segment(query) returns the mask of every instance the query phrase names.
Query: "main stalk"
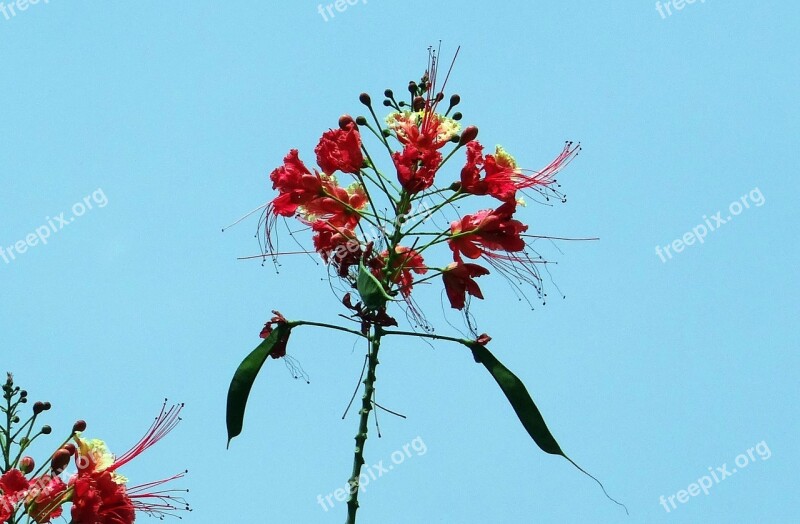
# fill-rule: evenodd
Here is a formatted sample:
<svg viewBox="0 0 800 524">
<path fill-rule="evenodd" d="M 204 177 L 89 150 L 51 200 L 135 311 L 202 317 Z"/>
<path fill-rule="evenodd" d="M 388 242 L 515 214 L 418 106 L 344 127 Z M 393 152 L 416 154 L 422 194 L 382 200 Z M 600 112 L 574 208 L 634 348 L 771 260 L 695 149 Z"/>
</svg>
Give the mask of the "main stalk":
<svg viewBox="0 0 800 524">
<path fill-rule="evenodd" d="M 355 438 L 355 448 L 352 474 L 349 480 L 350 496 L 347 502 L 348 512 L 346 524 L 356 524 L 356 513 L 358 509 L 359 481 L 362 467 L 365 463 L 364 456 L 364 448 L 368 435 L 368 427 L 369 415 L 373 408 L 374 386 L 376 379 L 376 369 L 379 362 L 378 357 L 383 331 L 380 326 L 373 326 L 370 337 L 366 378 L 363 382 L 364 386 L 364 394 L 362 398 L 362 405 L 359 412 L 360 416 L 359 428 Z"/>
</svg>

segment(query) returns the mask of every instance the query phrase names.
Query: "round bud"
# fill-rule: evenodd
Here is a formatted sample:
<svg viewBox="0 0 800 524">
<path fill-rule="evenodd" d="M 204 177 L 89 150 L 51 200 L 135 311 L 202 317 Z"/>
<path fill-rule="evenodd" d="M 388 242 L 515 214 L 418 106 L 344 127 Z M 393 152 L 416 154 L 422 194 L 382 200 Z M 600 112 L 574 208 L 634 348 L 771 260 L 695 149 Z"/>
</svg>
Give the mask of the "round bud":
<svg viewBox="0 0 800 524">
<path fill-rule="evenodd" d="M 453 107 L 459 104 L 461 100 L 459 95 L 457 94 L 453 94 L 450 98 L 450 106 Z"/>
<path fill-rule="evenodd" d="M 371 99 L 370 95 L 365 92 L 364 92 L 359 95 L 359 99 L 361 103 L 369 107 L 371 104 Z"/>
<path fill-rule="evenodd" d="M 52 428 L 48 425 L 42 426 L 41 433 L 45 435 L 49 435 L 52 431 Z"/>
<path fill-rule="evenodd" d="M 75 454 L 77 450 L 76 446 L 72 443 L 68 443 L 61 448 L 67 451 L 68 451 L 71 456 Z"/>
<path fill-rule="evenodd" d="M 391 89 L 387 89 L 384 91 L 384 95 L 388 98 L 393 98 L 393 92 Z"/>
<path fill-rule="evenodd" d="M 413 110 L 416 111 L 420 111 L 424 109 L 426 104 L 425 100 L 422 96 L 418 96 L 414 98 L 413 103 Z"/>
<path fill-rule="evenodd" d="M 459 147 L 460 146 L 464 145 L 476 139 L 478 133 L 478 129 L 475 125 L 470 125 L 463 130 L 459 143 Z"/>
<path fill-rule="evenodd" d="M 43 405 L 44 406 L 43 408 L 45 411 L 50 410 L 52 406 L 50 402 L 44 402 Z"/>
<path fill-rule="evenodd" d="M 367 119 L 363 116 L 358 116 L 356 119 L 356 123 L 360 126 L 364 126 L 367 125 Z"/>
<path fill-rule="evenodd" d="M 415 81 L 410 81 L 408 85 L 408 90 L 412 95 L 416 95 L 418 88 L 418 87 Z"/>
<path fill-rule="evenodd" d="M 82 432 L 86 430 L 87 424 L 84 420 L 79 420 L 74 423 L 73 428 L 73 433 L 80 432 Z"/>
<path fill-rule="evenodd" d="M 53 472 L 59 473 L 63 471 L 69 463 L 71 457 L 70 453 L 66 449 L 60 449 L 54 454 L 50 465 Z"/>
<path fill-rule="evenodd" d="M 45 410 L 45 405 L 42 401 L 38 401 L 33 404 L 32 408 L 34 415 L 38 415 L 39 414 L 43 411 Z"/>
<path fill-rule="evenodd" d="M 33 471 L 35 467 L 35 462 L 33 458 L 29 456 L 23 456 L 19 463 L 19 469 L 23 474 L 27 474 Z"/>
<path fill-rule="evenodd" d="M 353 124 L 355 123 L 353 119 L 350 115 L 345 115 L 340 116 L 338 123 L 340 129 L 346 129 L 349 124 Z"/>
<path fill-rule="evenodd" d="M 457 112 L 452 115 L 453 120 L 457 121 L 461 120 L 463 116 L 461 112 Z"/>
<path fill-rule="evenodd" d="M 23 398 L 27 397 L 28 394 L 26 390 L 21 390 L 19 393 L 20 397 Z"/>
<path fill-rule="evenodd" d="M 387 107 L 390 107 L 392 104 L 391 100 L 387 99 L 383 101 L 383 105 Z"/>
<path fill-rule="evenodd" d="M 439 102 L 444 99 L 444 94 L 443 92 L 439 92 L 436 96 L 435 100 L 437 101 L 435 102 Z"/>
</svg>

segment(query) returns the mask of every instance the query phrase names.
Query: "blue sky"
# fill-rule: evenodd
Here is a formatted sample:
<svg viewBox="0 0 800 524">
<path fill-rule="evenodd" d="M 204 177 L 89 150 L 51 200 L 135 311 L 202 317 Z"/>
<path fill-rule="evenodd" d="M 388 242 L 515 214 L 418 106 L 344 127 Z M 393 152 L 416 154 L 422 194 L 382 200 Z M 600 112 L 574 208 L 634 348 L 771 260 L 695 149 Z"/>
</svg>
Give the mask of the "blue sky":
<svg viewBox="0 0 800 524">
<path fill-rule="evenodd" d="M 796 224 L 798 105 L 797 6 L 786 2 L 699 1 L 659 13 L 653 2 L 364 2 L 324 19 L 315 2 L 140 2 L 107 4 L 43 0 L 12 16 L 0 14 L 0 128 L 4 136 L 0 154 L 0 245 L 7 249 L 79 202 L 93 207 L 41 243 L 0 264 L 1 362 L 34 397 L 52 401 L 51 425 L 66 432 L 77 417 L 119 452 L 137 440 L 166 398 L 185 402 L 184 420 L 174 433 L 126 469 L 131 480 L 144 482 L 188 468 L 193 510 L 186 522 L 342 522 L 344 503 L 326 512 L 316 500 L 345 484 L 351 468 L 355 413 L 340 419 L 358 377 L 362 353 L 347 336 L 307 329 L 293 335 L 289 350 L 311 377 L 310 385 L 293 379 L 280 361 L 269 361 L 255 387 L 243 434 L 225 451 L 224 403 L 229 380 L 239 361 L 259 342 L 257 334 L 273 308 L 290 317 L 334 321 L 341 309 L 324 280 L 325 268 L 308 258 L 286 259 L 278 275 L 271 266 L 236 258 L 257 253 L 254 218 L 222 234 L 219 228 L 273 196 L 267 175 L 294 146 L 311 161 L 316 140 L 342 113 L 360 114 L 359 92 L 399 91 L 425 67 L 427 46 L 441 41 L 446 54 L 462 46 L 449 88 L 461 95 L 465 123 L 476 123 L 486 144 L 502 143 L 526 168 L 545 165 L 566 140 L 581 141 L 584 150 L 559 179 L 569 199 L 565 205 L 527 207 L 523 215 L 534 233 L 565 236 L 598 236 L 601 240 L 542 247 L 555 266 L 547 306 L 523 307 L 500 278 L 481 283 L 487 299 L 472 306 L 480 330 L 491 333 L 493 353 L 524 380 L 564 450 L 630 508 L 630 518 L 563 459 L 543 454 L 531 442 L 490 377 L 459 347 L 394 340 L 386 345 L 379 370 L 378 401 L 409 418 L 380 417 L 383 438 L 368 441 L 367 461 L 374 465 L 417 439 L 417 449 L 362 494 L 362 522 L 761 522 L 796 520 L 798 335 Z M 738 470 L 700 495 L 676 498 L 711 469 Z M 431 292 L 423 304 L 443 335 L 456 333 L 441 317 L 440 296 Z M 700 243 L 688 233 L 715 226 Z M 669 245 L 672 258 L 655 252 Z"/>
</svg>

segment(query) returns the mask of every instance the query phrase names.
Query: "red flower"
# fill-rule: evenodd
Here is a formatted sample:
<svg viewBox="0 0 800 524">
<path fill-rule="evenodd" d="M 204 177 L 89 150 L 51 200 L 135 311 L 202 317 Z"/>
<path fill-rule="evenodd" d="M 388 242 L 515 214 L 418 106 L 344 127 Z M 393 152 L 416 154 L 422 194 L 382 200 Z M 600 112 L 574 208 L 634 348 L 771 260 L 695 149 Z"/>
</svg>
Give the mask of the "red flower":
<svg viewBox="0 0 800 524">
<path fill-rule="evenodd" d="M 15 507 L 19 501 L 23 499 L 29 486 L 29 482 L 25 477 L 23 473 L 17 469 L 10 469 L 0 477 L 0 522 L 5 522 L 14 512 Z"/>
<path fill-rule="evenodd" d="M 98 440 L 85 440 L 76 435 L 75 440 L 78 446 L 75 460 L 78 467 L 78 473 L 71 478 L 69 483 L 72 493 L 72 521 L 76 524 L 129 524 L 134 522 L 136 510 L 142 512 L 162 517 L 172 511 L 179 509 L 188 509 L 184 500 L 171 490 L 151 491 L 156 487 L 175 479 L 182 477 L 184 473 L 162 480 L 127 489 L 125 484 L 127 479 L 117 474 L 117 470 L 151 447 L 169 433 L 180 421 L 180 415 L 183 405 L 175 405 L 167 409 L 165 403 L 160 413 L 144 436 L 128 451 L 119 457 L 114 457 L 103 442 Z"/>
<path fill-rule="evenodd" d="M 569 163 L 579 150 L 579 146 L 574 147 L 568 142 L 558 157 L 541 171 L 527 175 L 518 167 L 514 158 L 501 147 L 497 147 L 494 155 L 489 154 L 484 157 L 482 153 L 483 146 L 475 140 L 467 144 L 467 157 L 466 162 L 461 172 L 461 188 L 464 192 L 476 195 L 490 195 L 504 202 L 513 201 L 516 197 L 516 191 L 539 186 L 549 186 L 555 182 L 554 176 Z M 485 174 L 484 179 L 480 178 L 481 173 Z"/>
<path fill-rule="evenodd" d="M 273 185 L 273 189 L 277 189 L 280 194 L 272 202 L 273 212 L 278 215 L 290 217 L 296 213 L 298 207 L 306 204 L 315 198 L 323 195 L 322 181 L 319 175 L 315 173 L 311 173 L 299 158 L 299 152 L 295 149 L 291 149 L 284 159 L 284 165 L 275 169 L 270 175 Z"/>
<path fill-rule="evenodd" d="M 312 238 L 316 252 L 321 256 L 326 263 L 331 263 L 338 271 L 340 277 L 346 276 L 350 267 L 358 264 L 362 254 L 362 250 L 354 231 L 345 227 L 337 228 L 324 221 L 317 221 L 312 223 L 312 230 L 314 234 Z"/>
<path fill-rule="evenodd" d="M 105 470 L 84 475 L 79 475 L 72 484 L 73 489 L 71 515 L 73 522 L 77 524 L 132 524 L 135 519 L 135 510 L 133 502 L 128 495 L 124 484 L 118 482 L 110 471 Z"/>
<path fill-rule="evenodd" d="M 10 469 L 0 477 L 0 489 L 4 497 L 13 497 L 23 493 L 29 488 L 29 482 L 25 477 L 23 473 L 17 469 Z"/>
<path fill-rule="evenodd" d="M 361 138 L 355 122 L 350 120 L 343 129 L 330 130 L 324 133 L 319 143 L 315 149 L 318 164 L 325 173 L 332 174 L 337 170 L 347 173 L 357 174 L 362 166 L 364 161 L 361 149 Z"/>
<path fill-rule="evenodd" d="M 61 500 L 67 487 L 59 477 L 53 477 L 46 475 L 28 481 L 22 472 L 16 469 L 11 469 L 0 477 L 0 522 L 5 522 L 14 512 L 14 508 L 19 502 L 24 500 L 29 517 L 36 523 L 49 523 L 51 519 L 59 517 L 62 512 L 61 506 L 67 500 Z"/>
<path fill-rule="evenodd" d="M 481 266 L 471 263 L 456 262 L 449 265 L 442 273 L 446 293 L 453 308 L 460 310 L 465 307 L 466 295 L 467 294 L 483 300 L 482 293 L 478 285 L 473 278 L 489 274 L 489 271 Z"/>
<path fill-rule="evenodd" d="M 396 152 L 392 154 L 392 158 L 396 167 L 398 179 L 405 190 L 411 194 L 415 194 L 428 188 L 433 184 L 435 174 L 443 157 L 438 151 L 421 149 L 413 145 L 409 144 L 404 147 L 403 152 Z"/>
<path fill-rule="evenodd" d="M 336 226 L 355 226 L 360 218 L 359 210 L 366 206 L 367 202 L 366 194 L 362 186 L 356 183 L 347 188 L 340 187 L 335 177 L 310 171 L 299 158 L 298 151 L 292 148 L 284 159 L 284 165 L 274 170 L 270 176 L 273 183 L 273 188 L 279 190 L 279 195 L 272 200 L 270 207 L 270 214 L 290 217 L 300 213 L 311 221 L 321 218 Z"/>
<path fill-rule="evenodd" d="M 392 113 L 386 117 L 387 126 L 394 132 L 399 142 L 404 145 L 411 145 L 418 149 L 429 151 L 440 149 L 458 134 L 460 127 L 456 121 L 435 112 L 435 108 L 429 102 L 427 110 L 414 112 L 410 111 Z"/>
<path fill-rule="evenodd" d="M 516 206 L 514 202 L 506 202 L 495 210 L 483 210 L 476 213 L 464 216 L 460 221 L 452 221 L 451 226 L 451 238 L 447 241 L 454 254 L 454 260 L 458 262 L 461 254 L 471 259 L 476 259 L 483 255 L 494 256 L 486 250 L 493 251 L 501 250 L 509 252 L 515 252 L 524 250 L 526 241 L 519 235 L 527 230 L 527 226 L 512 218 Z"/>
<path fill-rule="evenodd" d="M 395 250 L 396 256 L 392 258 L 390 267 L 386 268 L 389 263 L 389 251 L 384 251 L 380 254 L 378 268 L 374 272 L 377 278 L 382 279 L 387 271 L 390 273 L 390 281 L 399 285 L 399 290 L 404 297 L 408 297 L 411 293 L 413 284 L 413 277 L 412 272 L 418 274 L 425 274 L 427 270 L 422 257 L 418 252 L 410 248 L 402 246 L 397 246 Z"/>
<path fill-rule="evenodd" d="M 273 325 L 276 326 L 280 324 L 285 324 L 287 321 L 283 315 L 277 311 L 272 310 L 274 315 L 271 320 L 267 322 L 259 334 L 260 338 L 265 339 L 271 334 L 274 328 Z M 269 355 L 274 359 L 284 357 L 286 354 L 288 339 L 290 332 L 288 332 L 285 337 L 277 341 Z"/>
<path fill-rule="evenodd" d="M 354 227 L 360 219 L 358 211 L 366 206 L 367 198 L 363 188 L 360 184 L 356 183 L 347 188 L 340 187 L 335 178 L 326 175 L 321 177 L 323 195 L 308 201 L 301 210 L 309 221 L 324 220 L 334 226 L 341 227 L 347 226 Z"/>
<path fill-rule="evenodd" d="M 41 524 L 48 523 L 54 518 L 60 517 L 62 513 L 62 506 L 67 500 L 66 494 L 67 486 L 58 476 L 44 475 L 31 481 L 31 487 L 28 492 L 26 498 L 26 502 L 28 513 L 34 521 Z"/>
</svg>

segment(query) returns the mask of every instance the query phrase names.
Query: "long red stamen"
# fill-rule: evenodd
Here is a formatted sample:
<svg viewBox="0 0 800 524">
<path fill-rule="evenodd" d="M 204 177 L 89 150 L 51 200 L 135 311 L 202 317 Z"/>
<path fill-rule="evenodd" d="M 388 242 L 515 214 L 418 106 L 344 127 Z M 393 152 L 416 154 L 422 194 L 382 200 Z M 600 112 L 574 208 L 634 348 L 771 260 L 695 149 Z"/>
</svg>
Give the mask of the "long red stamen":
<svg viewBox="0 0 800 524">
<path fill-rule="evenodd" d="M 184 477 L 187 472 L 185 471 L 168 478 L 132 487 L 126 491 L 136 511 L 140 511 L 150 515 L 162 518 L 165 516 L 177 516 L 172 513 L 180 510 L 191 511 L 189 505 L 180 493 L 187 493 L 189 490 L 179 490 L 175 489 L 152 491 L 152 489 L 177 479 Z"/>
<path fill-rule="evenodd" d="M 566 142 L 564 147 L 560 154 L 549 164 L 540 171 L 534 171 L 532 175 L 527 175 L 519 174 L 514 177 L 514 181 L 518 189 L 524 189 L 536 186 L 546 186 L 552 184 L 555 180 L 555 176 L 570 163 L 577 155 L 581 149 L 580 143 Z"/>
<path fill-rule="evenodd" d="M 107 469 L 112 472 L 127 463 L 166 436 L 181 420 L 179 415 L 184 405 L 182 404 L 172 405 L 167 409 L 166 399 L 160 412 L 146 433 L 137 444 L 124 454 L 116 459 L 113 465 Z"/>
</svg>

